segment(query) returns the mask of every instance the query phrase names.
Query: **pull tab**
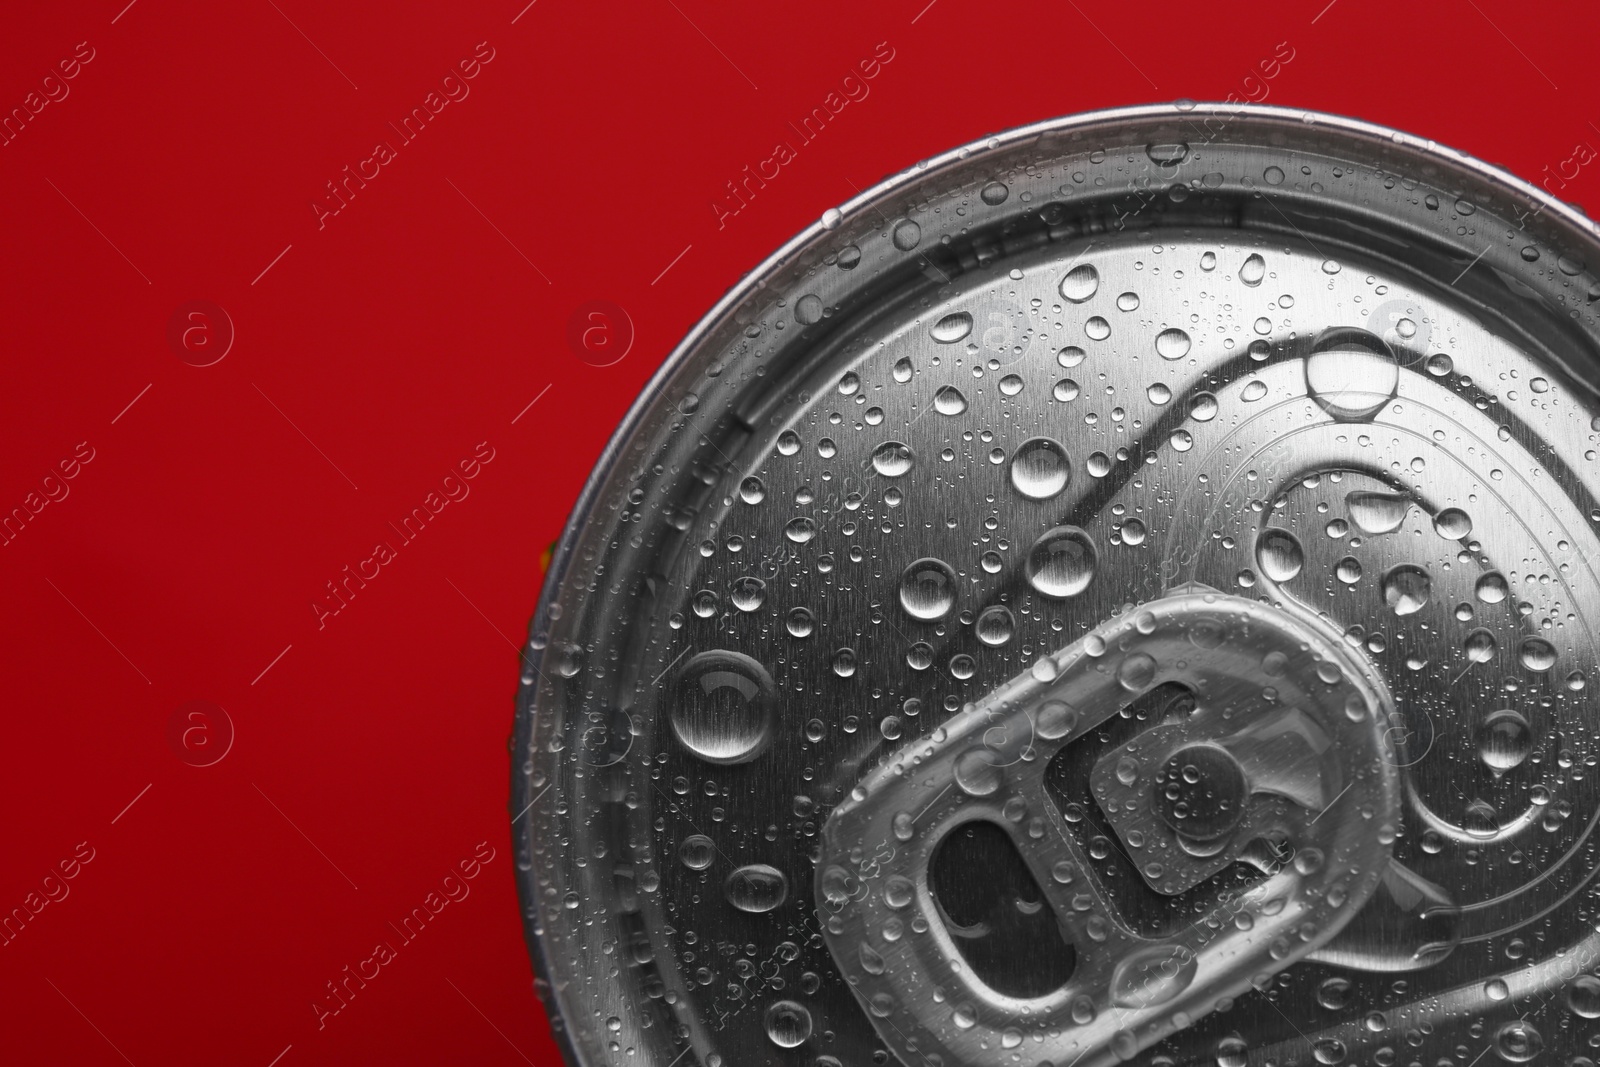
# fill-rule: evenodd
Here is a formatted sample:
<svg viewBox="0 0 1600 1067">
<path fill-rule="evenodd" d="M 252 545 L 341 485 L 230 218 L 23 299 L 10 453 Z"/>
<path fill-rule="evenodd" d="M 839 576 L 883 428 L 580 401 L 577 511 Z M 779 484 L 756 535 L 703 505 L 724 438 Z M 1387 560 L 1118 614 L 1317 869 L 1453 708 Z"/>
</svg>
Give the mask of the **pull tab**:
<svg viewBox="0 0 1600 1067">
<path fill-rule="evenodd" d="M 817 889 L 828 946 L 883 1041 L 908 1064 L 948 1067 L 989 1062 L 1026 1042 L 1027 1060 L 1096 1067 L 1125 1060 L 1324 945 L 1359 911 L 1388 867 L 1401 796 L 1394 756 L 1386 736 L 1390 698 L 1380 679 L 1343 643 L 1282 609 L 1212 592 L 1188 592 L 1147 603 L 1100 627 L 962 711 L 931 736 L 895 751 L 832 812 L 823 829 Z M 1063 986 L 1033 998 L 1001 994 L 966 965 L 929 879 L 935 855 L 952 832 L 977 821 L 1003 829 L 1028 868 L 1076 961 Z M 1151 690 L 1174 682 L 1193 693 L 1196 709 L 1180 721 L 1158 724 L 1100 760 L 1090 778 L 1096 802 L 1148 886 L 1168 895 L 1199 885 L 1239 858 L 1257 864 L 1262 875 L 1240 891 L 1218 893 L 1209 912 L 1186 916 L 1164 940 L 1138 934 L 1044 785 L 1051 758 Z"/>
</svg>

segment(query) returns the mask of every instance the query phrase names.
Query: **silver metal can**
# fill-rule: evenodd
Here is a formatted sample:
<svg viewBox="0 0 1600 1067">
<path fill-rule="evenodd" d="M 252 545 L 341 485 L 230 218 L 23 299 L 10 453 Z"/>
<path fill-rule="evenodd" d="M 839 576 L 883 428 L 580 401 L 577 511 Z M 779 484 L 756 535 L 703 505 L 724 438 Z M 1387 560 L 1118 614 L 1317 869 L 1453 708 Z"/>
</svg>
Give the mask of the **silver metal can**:
<svg viewBox="0 0 1600 1067">
<path fill-rule="evenodd" d="M 513 753 L 514 835 L 527 933 L 544 997 L 574 1065 L 859 1067 L 1348 1064 L 1590 1063 L 1600 1045 L 1596 669 L 1600 619 L 1600 235 L 1584 215 L 1507 174 L 1428 141 L 1345 119 L 1275 108 L 1183 104 L 1087 114 L 1020 129 L 922 163 L 821 217 L 712 308 L 656 375 L 595 468 L 553 561 L 526 652 Z"/>
</svg>

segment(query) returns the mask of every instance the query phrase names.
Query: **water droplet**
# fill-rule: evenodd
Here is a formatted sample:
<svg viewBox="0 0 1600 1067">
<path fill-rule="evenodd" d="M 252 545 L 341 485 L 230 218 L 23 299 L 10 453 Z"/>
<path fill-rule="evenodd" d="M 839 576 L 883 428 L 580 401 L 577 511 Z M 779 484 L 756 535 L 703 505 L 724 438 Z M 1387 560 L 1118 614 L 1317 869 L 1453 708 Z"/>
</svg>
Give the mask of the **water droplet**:
<svg viewBox="0 0 1600 1067">
<path fill-rule="evenodd" d="M 893 366 L 892 375 L 895 381 L 900 384 L 904 384 L 910 381 L 914 374 L 914 366 L 909 357 L 900 357 Z"/>
<path fill-rule="evenodd" d="M 1137 546 L 1146 541 L 1147 531 L 1145 524 L 1137 518 L 1129 518 L 1122 524 L 1122 541 L 1124 545 Z"/>
<path fill-rule="evenodd" d="M 1281 184 L 1285 179 L 1285 173 L 1282 169 L 1275 165 L 1270 165 L 1263 170 L 1263 179 L 1270 185 L 1276 186 Z"/>
<path fill-rule="evenodd" d="M 1448 376 L 1454 370 L 1453 361 L 1450 356 L 1441 353 L 1430 356 L 1426 362 L 1425 367 L 1428 373 L 1436 377 Z"/>
<path fill-rule="evenodd" d="M 1070 480 L 1070 463 L 1063 447 L 1051 438 L 1035 438 L 1022 444 L 1013 456 L 1010 469 L 1010 480 L 1020 494 L 1032 500 L 1044 500 L 1053 497 L 1066 488 Z"/>
<path fill-rule="evenodd" d="M 693 754 L 711 763 L 728 764 L 747 761 L 759 754 L 769 738 L 771 723 L 770 706 L 775 684 L 765 668 L 750 656 L 729 650 L 713 650 L 694 655 L 681 670 L 676 688 L 677 698 L 669 710 L 669 723 L 678 741 Z"/>
<path fill-rule="evenodd" d="M 787 897 L 788 885 L 786 876 L 774 867 L 764 864 L 751 864 L 739 867 L 729 874 L 724 883 L 724 892 L 729 903 L 740 910 L 751 913 L 763 913 L 772 911 L 781 905 Z"/>
<path fill-rule="evenodd" d="M 1208 422 L 1215 418 L 1219 411 L 1219 401 L 1211 392 L 1200 392 L 1193 397 L 1190 404 L 1190 417 L 1198 422 Z"/>
<path fill-rule="evenodd" d="M 1077 596 L 1087 588 L 1094 576 L 1097 564 L 1096 551 L 1088 535 L 1075 526 L 1059 526 L 1043 534 L 1029 550 L 1025 566 L 1026 577 L 1035 590 L 1045 596 L 1060 599 Z"/>
<path fill-rule="evenodd" d="M 704 870 L 712 864 L 715 854 L 715 845 L 711 838 L 698 834 L 692 834 L 682 841 L 679 848 L 679 858 L 686 867 L 693 870 Z"/>
<path fill-rule="evenodd" d="M 1381 586 L 1385 601 L 1391 611 L 1400 616 L 1413 614 L 1421 610 L 1429 601 L 1431 593 L 1431 578 L 1426 570 L 1412 564 L 1403 564 L 1390 569 L 1382 579 Z"/>
<path fill-rule="evenodd" d="M 855 651 L 848 647 L 842 647 L 834 652 L 831 663 L 834 674 L 844 678 L 851 677 L 855 673 L 857 665 L 857 657 Z"/>
<path fill-rule="evenodd" d="M 1191 341 L 1189 336 L 1184 330 L 1174 327 L 1163 330 L 1157 335 L 1155 343 L 1156 352 L 1164 359 L 1169 360 L 1182 359 L 1190 351 Z"/>
<path fill-rule="evenodd" d="M 1118 962 L 1112 976 L 1110 993 L 1113 1003 L 1122 1008 L 1138 1009 L 1154 1007 L 1172 1001 L 1187 989 L 1198 970 L 1198 955 L 1170 945 L 1156 945 L 1131 951 Z"/>
<path fill-rule="evenodd" d="M 788 614 L 786 618 L 786 628 L 792 636 L 803 638 L 809 636 L 814 630 L 815 620 L 811 611 L 804 607 L 794 607 Z"/>
<path fill-rule="evenodd" d="M 1181 428 L 1174 431 L 1170 437 L 1170 443 L 1174 450 L 1181 452 L 1187 452 L 1193 447 L 1194 441 L 1193 435 L 1187 430 Z"/>
<path fill-rule="evenodd" d="M 1478 628 L 1467 635 L 1463 642 L 1463 650 L 1470 663 L 1481 663 L 1486 662 L 1494 657 L 1497 647 L 1496 641 L 1492 632 L 1484 628 Z"/>
<path fill-rule="evenodd" d="M 1359 582 L 1363 574 L 1363 570 L 1359 561 L 1350 555 L 1339 560 L 1335 566 L 1335 575 L 1340 582 L 1349 585 L 1353 585 Z"/>
<path fill-rule="evenodd" d="M 802 325 L 809 325 L 818 322 L 823 316 L 823 305 L 820 299 L 816 295 L 808 294 L 799 298 L 795 307 L 795 320 Z"/>
<path fill-rule="evenodd" d="M 1138 295 L 1133 292 L 1129 291 L 1121 294 L 1117 297 L 1116 304 L 1119 310 L 1126 312 L 1130 312 L 1137 309 L 1140 303 Z"/>
<path fill-rule="evenodd" d="M 744 612 L 753 612 L 762 606 L 765 596 L 765 583 L 762 579 L 746 575 L 734 581 L 730 594 L 730 600 L 737 609 Z"/>
<path fill-rule="evenodd" d="M 1519 651 L 1519 660 L 1525 669 L 1539 673 L 1547 672 L 1555 666 L 1557 656 L 1555 648 L 1549 641 L 1538 637 L 1526 637 L 1521 643 Z"/>
<path fill-rule="evenodd" d="M 1003 605 L 993 605 L 982 611 L 975 622 L 975 632 L 980 642 L 991 647 L 1002 646 L 1012 639 L 1015 629 L 1015 620 L 1011 611 Z"/>
<path fill-rule="evenodd" d="M 1479 601 L 1488 604 L 1496 604 L 1505 600 L 1509 594 L 1509 584 L 1503 574 L 1497 571 L 1491 571 L 1482 575 L 1475 584 L 1475 595 Z"/>
<path fill-rule="evenodd" d="M 908 219 L 902 219 L 893 226 L 891 236 L 892 242 L 895 248 L 901 251 L 909 251 L 913 249 L 919 244 L 921 237 L 920 225 Z"/>
<path fill-rule="evenodd" d="M 983 187 L 980 193 L 981 200 L 988 205 L 996 206 L 1002 203 L 1008 198 L 1009 190 L 1004 183 L 997 181 L 991 181 Z"/>
<path fill-rule="evenodd" d="M 1068 272 L 1059 284 L 1059 293 L 1067 300 L 1074 303 L 1081 303 L 1087 301 L 1096 293 L 1099 283 L 1099 274 L 1092 264 L 1080 264 Z"/>
<path fill-rule="evenodd" d="M 1267 385 L 1259 379 L 1250 379 L 1242 388 L 1240 394 L 1241 401 L 1248 403 L 1256 401 L 1266 396 L 1268 391 Z"/>
<path fill-rule="evenodd" d="M 1448 508 L 1438 513 L 1434 520 L 1434 527 L 1439 536 L 1452 540 L 1461 540 L 1471 532 L 1472 526 L 1471 518 L 1465 511 L 1455 508 Z"/>
<path fill-rule="evenodd" d="M 1248 1046 L 1244 1040 L 1235 1036 L 1228 1036 L 1219 1040 L 1215 1048 L 1215 1056 L 1217 1067 L 1247 1067 L 1248 1061 Z"/>
<path fill-rule="evenodd" d="M 931 621 L 944 617 L 952 610 L 956 602 L 957 580 L 954 570 L 941 560 L 929 556 L 914 562 L 906 568 L 901 579 L 898 592 L 900 602 L 906 613 L 918 620 Z"/>
<path fill-rule="evenodd" d="M 780 455 L 791 456 L 800 450 L 800 435 L 791 430 L 784 430 L 778 437 L 778 451 Z"/>
<path fill-rule="evenodd" d="M 1138 693 L 1149 687 L 1155 676 L 1157 668 L 1156 660 L 1148 654 L 1141 652 L 1133 652 L 1124 659 L 1117 672 L 1117 678 L 1122 687 L 1130 692 Z"/>
<path fill-rule="evenodd" d="M 1147 387 L 1147 397 L 1150 402 L 1158 406 L 1167 404 L 1172 398 L 1171 389 L 1166 384 L 1157 382 Z"/>
<path fill-rule="evenodd" d="M 1590 974 L 1581 974 L 1572 979 L 1566 989 L 1566 998 L 1568 1007 L 1574 1014 L 1586 1019 L 1600 1018 L 1600 979 Z"/>
<path fill-rule="evenodd" d="M 908 472 L 913 467 L 914 455 L 909 446 L 898 441 L 890 441 L 882 444 L 873 452 L 871 462 L 874 469 L 880 475 L 890 478 L 898 477 Z"/>
<path fill-rule="evenodd" d="M 932 646 L 925 642 L 916 642 L 909 647 L 907 653 L 907 663 L 913 670 L 922 671 L 929 669 L 933 661 L 933 651 Z"/>
<path fill-rule="evenodd" d="M 758 504 L 765 498 L 766 492 L 765 485 L 759 477 L 753 476 L 744 479 L 740 486 L 740 497 L 745 503 L 753 505 Z"/>
<path fill-rule="evenodd" d="M 940 388 L 936 393 L 934 399 L 934 407 L 941 415 L 952 416 L 959 415 L 966 411 L 968 406 L 966 398 L 955 386 L 947 385 Z"/>
<path fill-rule="evenodd" d="M 1035 731 L 1038 737 L 1044 740 L 1055 740 L 1065 736 L 1075 728 L 1080 716 L 1077 710 L 1060 701 L 1049 701 L 1040 707 L 1036 716 Z M 1070 879 L 1062 879 L 1058 881 L 1069 881 Z"/>
<path fill-rule="evenodd" d="M 1543 1051 L 1544 1039 L 1531 1022 L 1518 1018 L 1503 1024 L 1496 1033 L 1494 1045 L 1496 1052 L 1503 1060 L 1513 1063 L 1524 1063 L 1534 1059 Z"/>
<path fill-rule="evenodd" d="M 1102 478 L 1109 474 L 1112 465 L 1109 457 L 1104 452 L 1096 451 L 1090 455 L 1086 461 L 1086 468 L 1089 474 L 1096 478 Z"/>
<path fill-rule="evenodd" d="M 998 790 L 1001 783 L 1002 774 L 995 764 L 996 754 L 987 748 L 973 748 L 962 754 L 955 762 L 954 775 L 957 786 L 971 796 L 980 797 L 992 794 Z"/>
<path fill-rule="evenodd" d="M 809 1010 L 798 1002 L 790 1000 L 780 1000 L 769 1006 L 765 1015 L 765 1026 L 768 1037 L 776 1045 L 782 1048 L 794 1048 L 804 1043 L 811 1035 L 813 1023 Z"/>
<path fill-rule="evenodd" d="M 1289 531 L 1277 528 L 1269 528 L 1258 536 L 1256 544 L 1256 557 L 1261 573 L 1271 580 L 1280 583 L 1292 580 L 1302 571 L 1305 560 L 1303 549 L 1298 539 Z"/>
<path fill-rule="evenodd" d="M 1052 395 L 1057 401 L 1069 402 L 1077 398 L 1081 391 L 1079 383 L 1068 377 L 1057 382 L 1053 388 Z"/>
<path fill-rule="evenodd" d="M 1147 144 L 1146 149 L 1146 155 L 1153 162 L 1162 167 L 1175 167 L 1182 163 L 1189 155 L 1189 147 L 1186 143 L 1176 142 L 1165 144 Z"/>
<path fill-rule="evenodd" d="M 817 526 L 814 520 L 804 515 L 791 520 L 785 527 L 785 535 L 790 541 L 803 544 L 811 540 L 817 532 Z"/>
<path fill-rule="evenodd" d="M 972 316 L 966 312 L 955 312 L 940 319 L 930 330 L 931 337 L 938 343 L 947 344 L 958 342 L 969 335 L 973 326 Z"/>
<path fill-rule="evenodd" d="M 1111 330 L 1109 322 L 1101 316 L 1094 316 L 1087 320 L 1084 327 L 1085 334 L 1093 340 L 1104 340 L 1110 336 Z"/>
<path fill-rule="evenodd" d="M 886 968 L 883 956 L 871 947 L 870 943 L 864 940 L 859 943 L 858 954 L 862 969 L 867 973 L 873 975 L 882 975 Z"/>
<path fill-rule="evenodd" d="M 1329 414 L 1339 421 L 1360 421 L 1369 419 L 1394 397 L 1398 388 L 1399 366 L 1391 349 L 1381 338 L 1357 327 L 1341 327 L 1325 331 L 1317 338 L 1305 363 L 1305 376 L 1308 393 Z"/>
<path fill-rule="evenodd" d="M 1265 277 L 1265 260 L 1258 254 L 1252 253 L 1243 262 L 1239 271 L 1239 279 L 1243 284 L 1253 287 L 1258 286 Z"/>
<path fill-rule="evenodd" d="M 1476 731 L 1477 748 L 1482 762 L 1498 775 L 1519 766 L 1531 753 L 1533 741 L 1531 728 L 1525 718 L 1516 710 L 1507 709 L 1494 712 L 1486 717 Z"/>
<path fill-rule="evenodd" d="M 1347 494 L 1345 503 L 1352 520 L 1358 528 L 1368 535 L 1375 536 L 1393 532 L 1403 524 L 1411 504 L 1408 497 L 1391 493 L 1364 491 L 1357 491 Z"/>
</svg>

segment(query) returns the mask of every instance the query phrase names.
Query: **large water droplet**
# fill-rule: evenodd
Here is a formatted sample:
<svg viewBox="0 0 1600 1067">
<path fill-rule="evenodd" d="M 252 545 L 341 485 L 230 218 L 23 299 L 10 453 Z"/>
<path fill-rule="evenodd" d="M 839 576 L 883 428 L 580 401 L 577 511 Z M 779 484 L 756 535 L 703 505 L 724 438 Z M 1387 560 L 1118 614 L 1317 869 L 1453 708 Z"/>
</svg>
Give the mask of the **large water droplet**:
<svg viewBox="0 0 1600 1067">
<path fill-rule="evenodd" d="M 744 762 L 757 756 L 768 740 L 771 726 L 770 705 L 775 686 L 767 670 L 754 658 L 729 650 L 713 650 L 696 654 L 680 670 L 675 699 L 669 710 L 669 722 L 676 738 L 688 751 L 709 762 L 723 764 Z"/>
<path fill-rule="evenodd" d="M 1369 419 L 1394 397 L 1398 389 L 1399 367 L 1393 352 L 1383 340 L 1370 332 L 1352 327 L 1338 327 L 1323 332 L 1314 343 L 1305 364 L 1307 392 L 1330 415 L 1341 421 L 1359 421 Z"/>
<path fill-rule="evenodd" d="M 1518 766 L 1526 760 L 1531 753 L 1533 741 L 1531 729 L 1526 719 L 1516 710 L 1507 709 L 1494 712 L 1485 718 L 1475 732 L 1479 755 L 1485 765 L 1499 775 Z"/>
<path fill-rule="evenodd" d="M 1401 616 L 1413 614 L 1421 610 L 1429 601 L 1431 593 L 1431 578 L 1426 570 L 1412 564 L 1403 564 L 1393 568 L 1385 574 L 1381 584 L 1385 602 L 1394 613 Z"/>
<path fill-rule="evenodd" d="M 1270 528 L 1261 533 L 1256 542 L 1256 553 L 1258 565 L 1263 575 L 1275 582 L 1282 583 L 1293 579 L 1302 571 L 1305 561 L 1303 549 L 1297 538 L 1287 530 Z"/>
<path fill-rule="evenodd" d="M 909 251 L 915 248 L 920 241 L 921 235 L 920 225 L 908 219 L 902 219 L 893 226 L 891 234 L 891 239 L 895 248 L 901 251 Z"/>
<path fill-rule="evenodd" d="M 1567 1005 L 1572 1012 L 1582 1018 L 1589 1019 L 1600 1018 L 1600 978 L 1587 974 L 1580 974 L 1569 983 L 1566 990 Z"/>
<path fill-rule="evenodd" d="M 965 793 L 976 797 L 987 796 L 997 791 L 1001 783 L 1002 773 L 996 765 L 997 758 L 996 753 L 986 748 L 973 748 L 962 754 L 955 762 L 954 773 L 956 783 Z"/>
<path fill-rule="evenodd" d="M 712 864 L 715 854 L 715 845 L 711 838 L 700 834 L 692 834 L 682 841 L 679 848 L 679 858 L 684 865 L 693 870 L 704 870 Z"/>
<path fill-rule="evenodd" d="M 1097 564 L 1097 553 L 1087 533 L 1075 526 L 1059 526 L 1043 534 L 1029 550 L 1025 567 L 1026 577 L 1035 590 L 1048 597 L 1063 599 L 1078 595 L 1087 588 L 1094 576 Z"/>
<path fill-rule="evenodd" d="M 1436 515 L 1434 521 L 1435 530 L 1442 537 L 1452 540 L 1461 540 L 1471 532 L 1472 524 L 1470 516 L 1463 510 L 1456 508 L 1447 508 Z"/>
<path fill-rule="evenodd" d="M 1163 358 L 1167 360 L 1175 360 L 1183 358 L 1189 352 L 1191 345 L 1190 336 L 1183 330 L 1175 327 L 1164 330 L 1157 335 L 1155 342 L 1156 351 Z"/>
<path fill-rule="evenodd" d="M 1249 1047 L 1243 1039 L 1235 1036 L 1228 1036 L 1219 1040 L 1215 1048 L 1215 1056 L 1217 1067 L 1247 1067 Z"/>
<path fill-rule="evenodd" d="M 1127 953 L 1117 964 L 1111 980 L 1111 1000 L 1119 1007 L 1136 1009 L 1154 1007 L 1171 1001 L 1188 988 L 1198 970 L 1198 955 L 1170 945 L 1157 945 Z"/>
<path fill-rule="evenodd" d="M 1162 167 L 1176 167 L 1188 157 L 1190 149 L 1188 144 L 1181 142 L 1158 144 L 1146 144 L 1146 155 L 1153 162 Z"/>
<path fill-rule="evenodd" d="M 809 1010 L 798 1002 L 791 1000 L 780 1000 L 769 1006 L 765 1015 L 765 1026 L 768 1037 L 776 1045 L 782 1048 L 794 1048 L 804 1043 L 811 1035 L 813 1023 Z"/>
<path fill-rule="evenodd" d="M 1092 264 L 1080 264 L 1068 272 L 1059 284 L 1059 291 L 1064 298 L 1073 303 L 1081 303 L 1091 298 L 1099 287 L 1099 274 Z"/>
<path fill-rule="evenodd" d="M 1493 604 L 1503 602 L 1509 594 L 1509 584 L 1502 573 L 1495 571 L 1484 573 L 1475 584 L 1475 595 L 1483 603 Z"/>
<path fill-rule="evenodd" d="M 1556 650 L 1550 642 L 1540 637 L 1526 637 L 1521 643 L 1519 650 L 1519 661 L 1525 669 L 1539 673 L 1547 672 L 1553 668 L 1557 659 Z"/>
<path fill-rule="evenodd" d="M 934 399 L 934 407 L 941 415 L 952 416 L 959 415 L 966 411 L 968 406 L 967 400 L 960 390 L 954 386 L 946 385 L 937 390 Z"/>
<path fill-rule="evenodd" d="M 974 629 L 980 642 L 991 647 L 996 647 L 1006 644 L 1013 636 L 1015 629 L 1015 620 L 1012 612 L 1004 605 L 993 605 L 981 612 L 976 621 Z"/>
<path fill-rule="evenodd" d="M 1463 642 L 1463 650 L 1470 663 L 1483 663 L 1493 658 L 1498 647 L 1493 633 L 1485 628 L 1478 628 L 1467 635 Z"/>
<path fill-rule="evenodd" d="M 1507 1062 L 1522 1063 L 1534 1060 L 1544 1049 L 1544 1040 L 1540 1032 L 1527 1020 L 1519 1018 L 1507 1022 L 1500 1027 L 1496 1034 L 1494 1046 L 1498 1055 Z"/>
<path fill-rule="evenodd" d="M 747 575 L 735 580 L 732 585 L 730 599 L 736 609 L 745 612 L 753 612 L 763 604 L 765 596 L 765 582 L 760 578 Z"/>
<path fill-rule="evenodd" d="M 1044 500 L 1055 496 L 1068 486 L 1070 478 L 1070 465 L 1064 447 L 1050 438 L 1033 438 L 1019 447 L 1013 457 L 1010 470 L 1012 484 L 1021 495 L 1034 500 Z"/>
<path fill-rule="evenodd" d="M 904 384 L 910 381 L 914 374 L 914 366 L 909 357 L 902 357 L 897 360 L 892 369 L 892 376 L 897 383 Z"/>
<path fill-rule="evenodd" d="M 944 344 L 958 342 L 970 334 L 973 324 L 972 316 L 966 312 L 956 312 L 943 317 L 931 328 L 930 333 L 934 341 Z"/>
<path fill-rule="evenodd" d="M 928 557 L 917 560 L 907 567 L 901 578 L 898 593 L 901 605 L 907 613 L 918 620 L 931 621 L 944 617 L 953 609 L 956 599 L 957 581 L 955 573 L 949 565 L 939 559 Z"/>
<path fill-rule="evenodd" d="M 782 904 L 787 897 L 788 885 L 786 876 L 774 867 L 764 864 L 752 864 L 738 867 L 728 875 L 724 883 L 725 896 L 733 906 L 745 912 L 756 913 L 770 912 Z"/>
<path fill-rule="evenodd" d="M 1412 502 L 1405 496 L 1391 493 L 1368 491 L 1356 491 L 1347 494 L 1345 504 L 1352 520 L 1366 535 L 1375 536 L 1390 533 L 1398 529 L 1403 523 Z"/>
<path fill-rule="evenodd" d="M 872 455 L 871 462 L 875 471 L 882 476 L 891 478 L 898 477 L 908 472 L 913 467 L 914 455 L 909 446 L 898 441 L 890 441 L 879 445 Z"/>
<path fill-rule="evenodd" d="M 1248 286 L 1254 287 L 1259 285 L 1265 277 L 1265 261 L 1261 255 L 1253 253 L 1243 261 L 1239 271 L 1239 280 Z"/>
</svg>

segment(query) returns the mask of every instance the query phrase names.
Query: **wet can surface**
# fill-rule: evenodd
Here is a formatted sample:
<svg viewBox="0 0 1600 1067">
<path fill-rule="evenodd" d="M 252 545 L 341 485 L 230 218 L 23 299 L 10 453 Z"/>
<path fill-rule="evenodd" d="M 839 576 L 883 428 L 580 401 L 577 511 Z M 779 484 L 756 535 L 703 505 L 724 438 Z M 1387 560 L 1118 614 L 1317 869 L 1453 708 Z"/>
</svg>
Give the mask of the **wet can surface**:
<svg viewBox="0 0 1600 1067">
<path fill-rule="evenodd" d="M 1600 619 L 1600 240 L 1591 221 L 1514 178 L 1427 141 L 1343 119 L 1283 110 L 1186 104 L 1090 114 L 1015 131 L 919 165 L 821 218 L 727 296 L 673 354 L 605 452 L 555 557 L 526 651 L 513 756 L 513 811 L 526 928 L 546 1001 L 575 1065 L 975 1065 L 1587 1063 L 1600 1055 L 1597 636 Z"/>
</svg>

